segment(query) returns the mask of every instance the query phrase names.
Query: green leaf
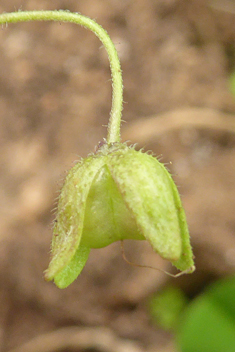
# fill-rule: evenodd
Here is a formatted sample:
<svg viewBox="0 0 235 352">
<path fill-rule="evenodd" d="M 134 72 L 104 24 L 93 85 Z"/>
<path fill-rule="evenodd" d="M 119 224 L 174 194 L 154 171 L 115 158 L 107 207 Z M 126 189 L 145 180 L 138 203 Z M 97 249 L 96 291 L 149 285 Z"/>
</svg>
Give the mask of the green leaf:
<svg viewBox="0 0 235 352">
<path fill-rule="evenodd" d="M 149 299 L 148 306 L 149 312 L 153 322 L 157 323 L 160 327 L 166 330 L 174 330 L 176 327 L 179 319 L 180 313 L 181 315 L 183 309 L 186 305 L 188 301 L 182 290 L 174 286 L 170 286 L 165 288 L 160 292 L 158 292 Z"/>
<path fill-rule="evenodd" d="M 205 293 L 201 295 L 192 302 L 185 311 L 182 318 L 177 335 L 177 342 L 181 352 L 235 352 L 235 277 L 219 281 L 210 287 Z"/>
</svg>

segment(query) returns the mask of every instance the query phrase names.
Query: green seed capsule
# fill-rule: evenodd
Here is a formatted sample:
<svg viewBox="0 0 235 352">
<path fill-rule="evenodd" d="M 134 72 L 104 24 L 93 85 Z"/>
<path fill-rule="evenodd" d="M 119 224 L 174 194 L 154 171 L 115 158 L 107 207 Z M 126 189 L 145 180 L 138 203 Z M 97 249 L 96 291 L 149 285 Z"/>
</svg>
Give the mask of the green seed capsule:
<svg viewBox="0 0 235 352">
<path fill-rule="evenodd" d="M 104 247 L 116 241 L 127 239 L 148 240 L 156 252 L 162 257 L 168 260 L 177 268 L 182 271 L 192 272 L 194 268 L 193 257 L 185 215 L 176 186 L 166 168 L 154 157 L 120 143 L 116 143 L 112 145 L 103 144 L 99 149 L 97 153 L 83 160 L 77 164 L 69 171 L 60 195 L 52 245 L 52 258 L 45 275 L 47 280 L 54 280 L 58 287 L 64 288 L 74 281 L 85 265 L 91 248 L 99 248 Z"/>
</svg>

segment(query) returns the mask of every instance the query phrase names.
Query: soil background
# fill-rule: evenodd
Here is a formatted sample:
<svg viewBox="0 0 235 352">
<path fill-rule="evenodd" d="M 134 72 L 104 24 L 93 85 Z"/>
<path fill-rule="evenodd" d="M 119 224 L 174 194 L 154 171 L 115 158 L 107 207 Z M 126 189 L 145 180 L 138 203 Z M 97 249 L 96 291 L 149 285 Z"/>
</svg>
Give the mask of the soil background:
<svg viewBox="0 0 235 352">
<path fill-rule="evenodd" d="M 105 137 L 111 102 L 111 89 L 109 63 L 103 47 L 94 34 L 78 26 L 64 23 L 26 23 L 3 26 L 0 35 L 0 258 L 0 351 L 7 351 L 113 351 L 134 352 L 149 351 L 176 352 L 173 335 L 162 330 L 152 322 L 147 307 L 148 298 L 169 283 L 179 286 L 189 298 L 195 297 L 208 283 L 235 272 L 235 97 L 230 91 L 229 80 L 235 69 L 235 17 L 231 2 L 228 10 L 222 1 L 215 1 L 216 9 L 206 0 L 67 0 L 28 0 L 0 0 L 0 11 L 64 9 L 81 13 L 95 19 L 107 30 L 115 44 L 121 60 L 124 82 L 123 140 L 129 140 L 140 148 L 150 149 L 166 163 L 180 189 L 187 216 L 196 259 L 196 273 L 175 280 L 157 271 L 129 266 L 122 259 L 119 242 L 92 252 L 82 274 L 68 289 L 60 290 L 52 283 L 44 283 L 43 272 L 48 264 L 55 200 L 67 170 L 72 166 L 74 161 L 94 151 L 96 145 Z M 125 245 L 127 258 L 140 264 L 153 265 L 172 272 L 171 265 L 159 258 L 145 242 L 128 241 Z"/>
</svg>

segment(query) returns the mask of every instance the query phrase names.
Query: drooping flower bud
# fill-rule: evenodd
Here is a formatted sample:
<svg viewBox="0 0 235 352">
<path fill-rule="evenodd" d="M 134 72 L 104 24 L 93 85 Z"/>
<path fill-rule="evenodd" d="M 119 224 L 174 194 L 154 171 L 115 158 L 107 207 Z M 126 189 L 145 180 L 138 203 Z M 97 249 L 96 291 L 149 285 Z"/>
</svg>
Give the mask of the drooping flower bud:
<svg viewBox="0 0 235 352">
<path fill-rule="evenodd" d="M 58 210 L 55 222 L 52 244 L 52 254 L 51 261 L 45 274 L 46 280 L 54 280 L 58 287 L 65 288 L 77 278 L 86 263 L 91 248 L 99 248 L 104 247 L 116 241 L 127 239 L 142 240 L 148 240 L 155 251 L 163 258 L 168 259 L 178 270 L 190 272 L 194 271 L 193 257 L 185 215 L 177 189 L 170 175 L 162 163 L 150 155 L 121 143 L 116 143 L 109 145 L 105 143 L 98 149 L 97 153 L 81 161 L 70 170 L 65 180 L 58 203 Z"/>
</svg>

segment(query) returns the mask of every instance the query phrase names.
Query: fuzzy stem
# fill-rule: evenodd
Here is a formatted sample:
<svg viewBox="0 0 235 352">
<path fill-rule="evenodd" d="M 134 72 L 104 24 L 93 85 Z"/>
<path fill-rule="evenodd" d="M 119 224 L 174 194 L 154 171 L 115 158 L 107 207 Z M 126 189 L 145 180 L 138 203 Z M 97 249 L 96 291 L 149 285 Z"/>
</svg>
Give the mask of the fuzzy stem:
<svg viewBox="0 0 235 352">
<path fill-rule="evenodd" d="M 106 49 L 109 57 L 112 80 L 112 87 L 113 91 L 112 96 L 112 105 L 108 127 L 107 141 L 109 144 L 117 142 L 120 142 L 120 131 L 123 97 L 123 93 L 122 74 L 119 59 L 114 45 L 106 31 L 98 24 L 93 20 L 77 13 L 71 13 L 67 11 L 58 10 L 60 11 L 26 11 L 0 14 L 0 24 L 4 24 L 20 22 L 37 21 L 55 21 L 76 23 L 91 30 L 101 41 Z"/>
</svg>

